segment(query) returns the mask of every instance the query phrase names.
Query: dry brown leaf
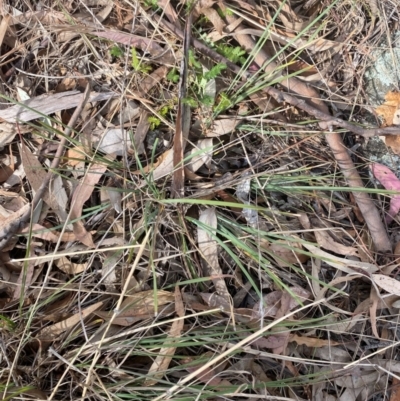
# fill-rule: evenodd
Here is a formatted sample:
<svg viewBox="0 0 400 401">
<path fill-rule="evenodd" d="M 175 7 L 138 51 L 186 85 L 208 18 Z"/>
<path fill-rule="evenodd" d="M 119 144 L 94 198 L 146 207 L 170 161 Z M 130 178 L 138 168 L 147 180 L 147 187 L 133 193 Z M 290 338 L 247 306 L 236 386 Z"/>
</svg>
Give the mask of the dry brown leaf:
<svg viewBox="0 0 400 401">
<path fill-rule="evenodd" d="M 71 260 L 64 256 L 64 257 L 59 258 L 54 262 L 57 267 L 61 270 L 67 274 L 71 275 L 75 275 L 81 273 L 86 270 L 86 269 L 88 265 L 87 263 L 77 264 L 79 263 L 73 263 Z"/>
<path fill-rule="evenodd" d="M 143 51 L 149 52 L 153 56 L 158 56 L 164 51 L 162 47 L 152 38 L 147 38 L 132 34 L 119 31 L 114 31 L 108 30 L 103 32 L 95 31 L 91 32 L 92 35 L 108 39 L 115 42 L 129 46 L 137 48 Z"/>
<path fill-rule="evenodd" d="M 289 32 L 300 32 L 308 26 L 310 22 L 306 19 L 299 17 L 292 9 L 290 3 L 282 2 L 282 8 L 280 14 L 279 12 L 279 17 Z"/>
<path fill-rule="evenodd" d="M 144 385 L 150 386 L 154 385 L 163 377 L 167 370 L 176 351 L 176 347 L 171 346 L 181 337 L 184 324 L 184 319 L 174 320 L 171 326 L 171 328 L 165 341 L 166 347 L 161 348 L 156 358 L 151 366 L 147 375 L 151 378 L 146 380 Z M 182 298 L 180 293 L 179 286 L 176 286 L 175 291 L 175 302 L 177 315 L 182 318 L 184 315 L 184 308 Z"/>
<path fill-rule="evenodd" d="M 282 333 L 278 334 L 270 335 L 268 336 L 259 338 L 252 343 L 254 345 L 261 348 L 265 348 L 269 349 L 278 350 L 284 347 L 287 343 L 289 335 L 289 333 Z"/>
<path fill-rule="evenodd" d="M 363 388 L 367 383 L 371 383 L 377 380 L 380 375 L 379 371 L 374 371 L 370 373 L 364 370 L 364 371 L 360 370 L 357 375 L 352 374 L 344 375 L 339 376 L 332 380 L 338 385 L 345 388 L 358 389 Z"/>
<path fill-rule="evenodd" d="M 400 296 L 396 295 L 385 295 L 378 299 L 377 310 L 393 307 L 392 306 L 393 304 L 399 301 L 400 301 Z M 368 297 L 367 299 L 360 303 L 356 308 L 354 312 L 354 316 L 355 315 L 368 312 L 371 300 Z"/>
<path fill-rule="evenodd" d="M 250 2 L 242 0 L 233 0 L 238 6 L 244 10 L 246 10 L 251 14 L 256 17 L 258 17 L 258 16 L 255 4 L 254 2 Z M 220 0 L 218 2 L 219 5 L 224 3 Z"/>
<path fill-rule="evenodd" d="M 72 167 L 75 167 L 86 160 L 86 156 L 85 151 L 83 146 L 77 146 L 67 150 L 66 154 L 64 158 L 65 160 L 66 158 L 66 164 L 67 164 Z"/>
<path fill-rule="evenodd" d="M 60 334 L 73 327 L 84 319 L 89 316 L 103 305 L 103 302 L 98 302 L 84 309 L 82 309 L 81 313 L 78 312 L 71 317 L 67 319 L 52 325 L 44 328 L 38 333 L 37 338 L 43 341 L 52 341 L 56 339 Z"/>
<path fill-rule="evenodd" d="M 303 263 L 307 261 L 310 257 L 305 254 L 300 252 L 296 252 L 297 248 L 299 251 L 303 248 L 300 244 L 293 241 L 278 240 L 273 243 L 269 243 L 266 239 L 259 242 L 261 247 L 267 249 L 274 258 L 277 264 L 281 267 L 288 267 L 292 264 Z"/>
<path fill-rule="evenodd" d="M 223 274 L 218 261 L 218 246 L 216 240 L 212 237 L 216 235 L 217 223 L 217 218 L 215 208 L 208 208 L 200 212 L 199 221 L 209 229 L 206 230 L 199 226 L 198 229 L 198 246 L 201 253 L 205 274 L 211 276 L 218 295 L 225 299 L 225 303 L 231 305 L 231 299 L 224 279 L 223 278 Z"/>
<path fill-rule="evenodd" d="M 299 345 L 305 345 L 309 347 L 318 348 L 316 347 L 333 346 L 342 345 L 342 343 L 333 341 L 331 340 L 326 340 L 322 339 L 303 336 L 299 336 L 295 334 L 290 334 L 289 338 L 289 342 L 295 342 Z"/>
<path fill-rule="evenodd" d="M 320 230 L 316 229 L 314 232 L 317 241 L 320 246 L 325 249 L 333 252 L 339 254 L 347 256 L 352 255 L 358 257 L 358 250 L 352 247 L 346 246 L 334 240 L 331 236 L 328 231 L 324 230 Z"/>
<path fill-rule="evenodd" d="M 224 119 L 220 119 L 215 121 L 210 129 L 206 131 L 205 135 L 208 137 L 218 137 L 223 135 L 228 134 L 234 130 L 240 122 L 241 121 L 234 118 L 228 118 Z"/>
<path fill-rule="evenodd" d="M 173 293 L 166 291 L 160 290 L 155 294 L 153 290 L 149 290 L 136 293 L 126 298 L 123 302 L 119 313 L 113 320 L 113 324 L 124 326 L 129 326 L 138 321 L 145 319 L 154 318 L 155 314 L 159 317 L 168 315 L 174 311 L 174 305 L 172 303 L 175 299 Z M 96 313 L 97 316 L 101 317 L 107 321 L 113 316 L 114 312 L 105 312 L 101 311 Z M 160 308 L 160 312 L 158 312 L 159 307 L 163 306 L 167 304 L 167 307 Z"/>
<path fill-rule="evenodd" d="M 400 108 L 397 108 L 394 113 L 393 120 L 393 124 L 396 125 L 400 125 Z"/>
<path fill-rule="evenodd" d="M 254 305 L 253 310 L 253 317 L 258 318 L 270 316 L 271 317 L 275 317 L 279 309 L 279 305 L 282 295 L 282 291 L 273 291 L 263 297 L 263 302 L 258 302 Z"/>
<path fill-rule="evenodd" d="M 47 175 L 47 173 L 42 165 L 37 158 L 29 149 L 22 140 L 20 150 L 21 158 L 27 178 L 32 188 L 36 192 L 40 188 Z M 49 198 L 48 191 L 46 191 L 43 200 L 47 203 L 49 202 Z"/>
<path fill-rule="evenodd" d="M 42 95 L 28 100 L 15 105 L 1 112 L 0 120 L 6 121 L 10 123 L 15 123 L 18 121 L 26 122 L 46 116 L 62 110 L 67 110 L 78 106 L 82 100 L 82 93 L 78 91 L 71 91 L 62 93 Z M 91 92 L 87 103 L 107 100 L 116 96 L 116 93 L 110 92 L 103 92 L 101 93 Z"/>
<path fill-rule="evenodd" d="M 201 298 L 205 301 L 207 305 L 214 308 L 217 307 L 221 308 L 221 310 L 228 311 L 231 309 L 231 304 L 226 301 L 225 297 L 220 296 L 216 293 L 200 293 Z"/>
<path fill-rule="evenodd" d="M 326 252 L 315 246 L 308 243 L 303 243 L 303 246 L 315 255 L 321 258 L 325 262 L 331 266 L 348 273 L 353 273 L 358 272 L 358 268 L 359 269 L 368 273 L 373 273 L 379 270 L 377 266 L 369 263 L 350 260 L 351 259 L 340 258 L 330 254 Z M 352 269 L 353 266 L 356 269 Z"/>
<path fill-rule="evenodd" d="M 78 240 L 87 246 L 93 248 L 95 247 L 90 233 L 86 231 L 80 218 L 82 215 L 82 210 L 84 203 L 88 200 L 94 189 L 94 185 L 98 183 L 104 173 L 107 169 L 107 166 L 103 164 L 93 164 L 78 187 L 75 190 L 72 197 L 70 215 L 71 220 L 76 220 L 73 222 L 74 232 Z"/>
<path fill-rule="evenodd" d="M 118 316 L 113 319 L 112 324 L 118 326 L 128 327 L 135 323 L 143 320 L 154 319 L 155 314 L 154 307 L 152 311 L 149 307 L 146 312 L 140 313 L 133 316 L 125 315 L 127 316 Z M 161 318 L 169 316 L 174 313 L 174 304 L 170 304 L 160 309 L 160 310 L 157 314 L 157 318 Z M 98 311 L 100 312 L 95 312 L 95 314 L 106 321 L 110 320 L 114 313 L 112 312 L 106 312 Z"/>
<path fill-rule="evenodd" d="M 45 307 L 43 313 L 43 320 L 48 321 L 55 321 L 57 322 L 63 319 L 62 318 L 63 314 L 67 312 L 69 307 L 73 304 L 73 299 L 75 298 L 76 294 L 72 292 L 68 292 L 60 298 L 55 300 Z"/>
<path fill-rule="evenodd" d="M 309 230 L 311 229 L 311 223 L 306 213 L 298 213 L 298 215 L 297 216 L 300 223 L 304 229 Z"/>
<path fill-rule="evenodd" d="M 16 25 L 20 24 L 33 26 L 35 24 L 39 21 L 45 25 L 56 26 L 63 25 L 61 24 L 66 23 L 66 15 L 62 12 L 57 12 L 51 9 L 44 11 L 38 11 L 36 12 L 30 11 L 17 15 L 13 15 L 10 21 L 10 25 Z"/>
<path fill-rule="evenodd" d="M 150 123 L 149 118 L 150 114 L 148 111 L 142 110 L 141 113 L 140 117 L 136 130 L 134 134 L 134 148 L 135 152 L 139 155 L 143 154 L 145 151 L 144 144 L 144 140 L 147 134 L 150 127 Z"/>
<path fill-rule="evenodd" d="M 393 253 L 396 257 L 400 257 L 400 241 L 398 241 L 395 246 Z"/>
<path fill-rule="evenodd" d="M 3 219 L 0 220 L 0 236 L 5 237 L 9 234 L 11 225 L 12 226 L 21 226 L 20 221 L 21 223 L 21 219 L 27 211 L 31 208 L 31 204 L 26 204 L 18 210 L 7 217 Z"/>
<path fill-rule="evenodd" d="M 399 281 L 395 279 L 382 274 L 373 274 L 372 277 L 376 285 L 383 289 L 389 293 L 400 296 L 400 283 Z"/>
<path fill-rule="evenodd" d="M 94 248 L 95 246 L 93 242 L 92 236 L 91 233 L 86 230 L 82 221 L 80 220 L 76 220 L 73 224 L 73 229 L 77 240 L 79 241 L 83 244 L 90 248 Z"/>
<path fill-rule="evenodd" d="M 140 93 L 142 97 L 148 96 L 149 93 L 151 89 L 163 79 L 166 77 L 168 71 L 168 67 L 166 66 L 161 66 L 143 79 L 139 83 L 139 87 Z"/>
<path fill-rule="evenodd" d="M 385 96 L 385 102 L 381 105 L 376 108 L 376 113 L 384 119 L 384 126 L 390 126 L 394 124 L 395 113 L 400 107 L 400 92 L 388 92 Z"/>
<path fill-rule="evenodd" d="M 105 252 L 105 257 L 102 263 L 101 269 L 102 281 L 106 287 L 107 291 L 111 292 L 115 292 L 116 288 L 116 284 L 118 280 L 117 278 L 116 269 L 119 265 L 121 260 L 121 254 L 113 251 Z"/>
<path fill-rule="evenodd" d="M 400 155 L 400 139 L 399 135 L 386 135 L 385 138 L 385 144 L 390 147 L 395 154 Z"/>
<path fill-rule="evenodd" d="M 137 170 L 132 173 L 134 174 L 151 173 L 154 181 L 156 181 L 161 178 L 165 176 L 170 174 L 173 170 L 173 149 L 169 149 L 161 155 L 154 164 L 144 167 L 143 170 Z M 147 181 L 143 180 L 139 186 L 147 185 Z"/>
<path fill-rule="evenodd" d="M 177 26 L 180 26 L 179 19 L 174 8 L 171 4 L 170 0 L 158 0 L 158 5 L 163 11 L 167 17 L 170 22 Z"/>
<path fill-rule="evenodd" d="M 390 399 L 389 401 L 400 401 L 400 379 L 398 379 L 395 377 L 393 377 L 392 380 L 392 388 L 391 392 Z"/>
<path fill-rule="evenodd" d="M 213 8 L 201 8 L 203 9 L 199 10 L 201 14 L 202 14 L 212 23 L 214 27 L 221 36 L 226 25 L 226 24 L 215 9 Z"/>
<path fill-rule="evenodd" d="M 316 358 L 324 360 L 331 361 L 346 363 L 351 362 L 352 358 L 348 350 L 345 350 L 338 347 L 328 347 L 330 346 L 326 347 L 316 348 L 313 352 L 313 356 Z"/>
<path fill-rule="evenodd" d="M 2 163 L 0 163 L 0 183 L 3 183 L 9 179 L 12 175 L 14 171 L 13 170 L 11 167 L 6 165 Z M 0 140 L 1 142 L 1 138 Z"/>
<path fill-rule="evenodd" d="M 69 242 L 76 241 L 76 237 L 74 233 L 70 232 L 64 232 L 60 240 L 60 233 L 56 231 L 49 229 L 39 224 L 34 224 L 31 231 L 30 227 L 27 227 L 20 231 L 22 233 L 31 233 L 33 237 L 39 238 L 53 243 L 57 243 L 58 241 L 65 242 Z"/>
<path fill-rule="evenodd" d="M 93 140 L 93 145 L 97 147 L 101 151 L 109 155 L 114 154 L 118 156 L 122 156 L 133 152 L 132 145 L 129 133 L 127 131 L 120 128 L 114 128 L 110 129 L 102 129 L 94 131 Z"/>
<path fill-rule="evenodd" d="M 291 308 L 291 302 L 293 305 L 293 299 L 290 294 L 286 291 L 282 291 L 282 296 L 280 302 L 280 306 L 276 314 L 275 319 L 279 319 L 285 316 L 290 312 Z M 272 347 L 273 354 L 284 354 L 289 340 L 290 330 L 285 331 L 287 332 L 277 334 L 285 340 L 281 345 L 279 345 Z M 270 331 L 280 331 L 280 328 L 275 327 Z M 304 291 L 303 289 L 300 290 Z M 296 304 L 297 306 L 297 301 Z"/>
<path fill-rule="evenodd" d="M 206 369 L 196 376 L 196 379 L 202 383 L 206 383 L 208 385 L 214 386 L 226 384 L 231 384 L 218 376 L 218 372 L 223 371 L 228 362 L 224 361 L 216 367 L 210 367 Z M 182 359 L 181 363 L 186 365 L 185 368 L 189 373 L 193 373 L 197 371 L 199 367 L 210 361 L 213 356 L 212 352 L 208 352 L 196 357 L 189 356 Z"/>
<path fill-rule="evenodd" d="M 216 0 L 198 0 L 195 5 L 195 11 L 194 9 L 195 15 L 195 17 L 202 13 L 203 9 L 211 8 L 216 2 Z"/>
<path fill-rule="evenodd" d="M 59 83 L 55 89 L 55 93 L 59 93 L 68 91 L 69 90 L 73 90 L 75 89 L 77 85 L 77 81 L 76 77 L 71 76 L 67 76 L 69 77 L 66 77 Z"/>
<path fill-rule="evenodd" d="M 335 316 L 337 315 L 331 315 L 333 316 L 332 321 L 332 323 L 326 325 L 325 327 L 333 333 L 339 334 L 348 333 L 350 332 L 355 325 L 365 320 L 365 315 L 364 317 L 361 313 L 359 314 L 354 314 L 351 318 L 343 319 L 339 319 Z"/>
<path fill-rule="evenodd" d="M 190 161 L 187 165 L 187 168 L 192 172 L 196 172 L 204 163 L 208 167 L 212 161 L 213 143 L 213 138 L 208 138 L 197 141 L 194 148 L 190 152 L 193 156 Z"/>
<path fill-rule="evenodd" d="M 122 208 L 122 192 L 119 191 L 114 188 L 109 187 L 105 187 L 103 188 L 102 188 L 100 193 L 101 197 L 101 202 L 110 202 L 112 208 L 118 213 L 122 213 L 123 209 Z"/>
<path fill-rule="evenodd" d="M 274 291 L 264 296 L 263 297 L 263 301 L 258 301 L 253 307 L 253 318 L 258 319 L 264 317 L 277 317 L 278 312 L 281 310 L 281 302 L 282 298 L 286 293 L 288 297 L 287 309 L 286 313 L 299 305 L 298 301 L 294 298 L 290 297 L 290 294 L 283 291 Z M 309 300 L 311 296 L 310 292 L 300 287 L 289 287 L 290 292 L 291 292 L 302 302 Z"/>
<path fill-rule="evenodd" d="M 0 122 L 0 146 L 4 146 L 12 142 L 17 133 L 24 134 L 30 132 L 31 127 L 23 126 L 19 125 L 18 127 L 13 123 L 2 122 L 1 124 Z M 1 110 L 2 113 L 4 109 L 4 106 Z M 7 105 L 2 105 L 5 106 L 7 109 Z M 1 121 L 1 116 L 0 119 Z"/>
</svg>

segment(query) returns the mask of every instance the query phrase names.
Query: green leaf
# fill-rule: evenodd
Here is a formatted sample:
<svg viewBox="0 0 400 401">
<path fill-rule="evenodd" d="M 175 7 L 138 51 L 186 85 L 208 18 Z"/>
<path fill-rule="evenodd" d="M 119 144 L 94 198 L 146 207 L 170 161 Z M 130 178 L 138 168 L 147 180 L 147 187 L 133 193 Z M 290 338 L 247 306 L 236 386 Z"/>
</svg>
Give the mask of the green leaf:
<svg viewBox="0 0 400 401">
<path fill-rule="evenodd" d="M 152 67 L 144 64 L 141 61 L 138 57 L 136 49 L 133 47 L 132 46 L 131 53 L 131 64 L 134 70 L 137 72 L 147 73 L 152 70 Z"/>
<path fill-rule="evenodd" d="M 246 55 L 246 51 L 244 50 L 240 47 L 239 46 L 235 47 L 229 45 L 223 44 L 219 44 L 217 47 L 217 51 L 225 57 L 227 58 L 234 63 L 239 63 L 243 64 L 247 58 L 243 57 Z"/>
<path fill-rule="evenodd" d="M 179 80 L 179 74 L 176 68 L 174 68 L 170 70 L 166 77 L 168 81 L 175 83 L 177 83 Z"/>
<path fill-rule="evenodd" d="M 189 63 L 190 65 L 200 69 L 202 66 L 201 64 L 196 58 L 193 51 L 191 50 L 189 50 Z"/>
<path fill-rule="evenodd" d="M 149 116 L 148 119 L 149 124 L 150 122 L 150 130 L 154 130 L 156 128 L 161 124 L 161 120 L 158 118 L 153 116 Z"/>
<path fill-rule="evenodd" d="M 198 101 L 193 98 L 188 97 L 183 99 L 183 103 L 190 106 L 191 107 L 196 108 L 194 107 L 198 107 Z"/>
<path fill-rule="evenodd" d="M 222 92 L 219 97 L 219 101 L 214 110 L 215 113 L 218 114 L 231 107 L 232 103 L 232 102 L 226 93 Z"/>
<path fill-rule="evenodd" d="M 110 50 L 110 55 L 115 58 L 122 57 L 124 53 L 123 48 L 122 50 L 119 46 L 115 45 Z"/>
<path fill-rule="evenodd" d="M 222 71 L 226 69 L 227 67 L 225 64 L 221 63 L 219 63 L 212 67 L 211 70 L 210 70 L 204 74 L 205 79 L 209 81 L 210 80 L 214 79 L 220 75 Z"/>
</svg>

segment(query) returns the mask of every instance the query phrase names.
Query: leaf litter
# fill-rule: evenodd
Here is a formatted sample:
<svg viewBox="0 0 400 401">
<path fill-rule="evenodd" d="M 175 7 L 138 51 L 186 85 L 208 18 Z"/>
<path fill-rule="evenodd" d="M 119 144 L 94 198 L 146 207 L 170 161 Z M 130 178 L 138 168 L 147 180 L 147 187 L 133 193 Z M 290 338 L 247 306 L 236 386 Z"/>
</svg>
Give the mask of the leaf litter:
<svg viewBox="0 0 400 401">
<path fill-rule="evenodd" d="M 0 117 L 0 305 L 2 396 L 41 399 L 198 399 L 235 399 L 396 400 L 397 377 L 400 369 L 397 359 L 400 292 L 398 269 L 399 180 L 397 170 L 376 162 L 370 164 L 357 149 L 371 135 L 383 134 L 396 155 L 397 137 L 389 127 L 399 125 L 399 95 L 394 89 L 374 112 L 383 119 L 372 122 L 368 101 L 360 90 L 364 65 L 369 64 L 368 49 L 380 46 L 380 37 L 391 35 L 400 14 L 400 6 L 388 1 L 381 2 L 378 17 L 371 15 L 375 2 L 358 9 L 345 0 L 329 2 L 196 1 L 170 2 L 162 0 L 143 0 L 131 5 L 121 1 L 49 2 L 32 6 L 26 2 L 4 2 L 0 27 L 2 74 Z"/>
</svg>

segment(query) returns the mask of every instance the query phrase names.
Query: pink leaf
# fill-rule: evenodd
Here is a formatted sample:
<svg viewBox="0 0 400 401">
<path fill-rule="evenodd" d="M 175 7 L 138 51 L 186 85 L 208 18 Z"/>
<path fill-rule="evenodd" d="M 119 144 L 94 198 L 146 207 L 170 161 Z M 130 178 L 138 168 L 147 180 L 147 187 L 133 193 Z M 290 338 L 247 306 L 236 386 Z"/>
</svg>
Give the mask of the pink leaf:
<svg viewBox="0 0 400 401">
<path fill-rule="evenodd" d="M 383 165 L 378 163 L 371 164 L 371 169 L 374 176 L 383 185 L 386 190 L 396 191 L 400 191 L 400 181 L 392 171 L 387 167 Z M 390 202 L 390 207 L 388 213 L 386 217 L 386 222 L 389 224 L 397 214 L 400 209 L 400 194 L 398 195 L 393 195 Z"/>
</svg>

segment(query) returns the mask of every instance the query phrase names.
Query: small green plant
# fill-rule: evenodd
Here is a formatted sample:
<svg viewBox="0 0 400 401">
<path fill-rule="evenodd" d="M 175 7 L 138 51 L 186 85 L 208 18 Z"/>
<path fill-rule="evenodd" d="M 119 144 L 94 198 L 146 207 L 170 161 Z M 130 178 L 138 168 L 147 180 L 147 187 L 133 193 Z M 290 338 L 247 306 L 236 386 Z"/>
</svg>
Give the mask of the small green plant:
<svg viewBox="0 0 400 401">
<path fill-rule="evenodd" d="M 202 67 L 201 63 L 198 61 L 193 51 L 191 50 L 189 50 L 189 65 L 192 67 L 196 68 L 201 69 Z"/>
<path fill-rule="evenodd" d="M 131 55 L 131 64 L 133 68 L 136 72 L 141 72 L 146 74 L 150 72 L 152 69 L 152 67 L 141 62 L 141 61 L 138 56 L 136 49 L 133 47 L 132 46 Z"/>
<path fill-rule="evenodd" d="M 155 116 L 150 116 L 149 118 L 148 116 L 148 121 L 150 124 L 150 130 L 154 130 L 161 124 L 161 120 L 159 117 Z M 167 105 L 162 106 L 158 111 L 158 116 L 165 117 L 167 116 L 169 112 L 173 109 L 173 105 L 165 104 Z"/>
<path fill-rule="evenodd" d="M 143 0 L 143 2 L 146 7 L 150 7 L 154 10 L 158 9 L 158 0 Z"/>
<path fill-rule="evenodd" d="M 228 8 L 227 8 L 224 10 L 223 10 L 220 8 L 218 8 L 217 11 L 220 17 L 223 18 L 227 16 L 232 16 L 234 15 L 232 10 Z"/>
<path fill-rule="evenodd" d="M 180 77 L 177 69 L 175 68 L 174 68 L 170 70 L 166 77 L 168 81 L 175 83 L 177 83 L 178 82 Z"/>
<path fill-rule="evenodd" d="M 187 97 L 183 99 L 183 103 L 193 108 L 195 108 L 199 106 L 199 102 L 195 99 L 191 97 Z"/>
<path fill-rule="evenodd" d="M 219 96 L 218 102 L 214 109 L 214 113 L 217 114 L 218 114 L 228 109 L 232 106 L 233 103 L 226 93 L 222 92 Z"/>
<path fill-rule="evenodd" d="M 148 117 L 148 121 L 150 124 L 150 130 L 154 130 L 161 124 L 161 120 L 158 118 L 154 116 L 150 116 Z"/>
<path fill-rule="evenodd" d="M 172 106 L 171 106 L 167 104 L 167 105 L 162 106 L 159 111 L 159 114 L 164 117 L 168 115 L 168 114 L 171 110 L 174 107 Z"/>
<path fill-rule="evenodd" d="M 246 51 L 242 49 L 242 48 L 238 46 L 234 47 L 226 44 L 217 44 L 217 49 L 218 53 L 219 53 L 234 63 L 237 63 L 244 64 L 246 60 L 245 55 L 246 55 Z"/>
<path fill-rule="evenodd" d="M 209 71 L 207 71 L 204 75 L 204 77 L 206 81 L 208 81 L 217 78 L 222 72 L 222 71 L 226 69 L 227 67 L 225 64 L 221 63 L 214 65 Z"/>
<path fill-rule="evenodd" d="M 115 45 L 110 50 L 110 55 L 113 57 L 118 58 L 123 56 L 124 52 L 119 46 Z"/>
<path fill-rule="evenodd" d="M 13 331 L 15 327 L 15 323 L 4 315 L 0 315 L 0 328 L 4 330 L 2 331 L 8 331 L 12 332 Z"/>
<path fill-rule="evenodd" d="M 201 105 L 208 107 L 212 107 L 214 104 L 214 96 L 210 96 L 209 91 L 209 84 L 219 76 L 227 67 L 224 63 L 219 63 L 213 66 L 210 70 L 206 70 L 203 66 L 197 59 L 194 53 L 190 50 L 189 55 L 189 64 L 195 72 L 194 76 L 191 77 L 190 91 L 192 95 L 187 96 L 184 100 L 185 104 L 195 108 Z"/>
</svg>

